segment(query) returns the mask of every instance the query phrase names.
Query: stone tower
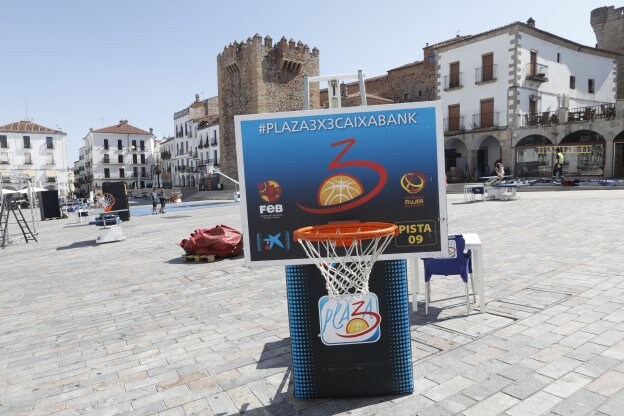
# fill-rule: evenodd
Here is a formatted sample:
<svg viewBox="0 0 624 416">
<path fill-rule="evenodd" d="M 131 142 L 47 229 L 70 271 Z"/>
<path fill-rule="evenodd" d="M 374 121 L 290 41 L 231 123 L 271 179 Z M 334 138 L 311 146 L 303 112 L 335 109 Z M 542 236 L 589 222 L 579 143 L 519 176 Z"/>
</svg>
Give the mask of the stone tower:
<svg viewBox="0 0 624 416">
<path fill-rule="evenodd" d="M 616 9 L 612 6 L 606 7 L 606 6 L 592 10 L 591 15 L 591 24 L 597 39 L 597 48 L 619 53 L 624 55 L 624 7 Z M 617 99 L 624 99 L 624 56 L 617 58 Z"/>
<path fill-rule="evenodd" d="M 227 47 L 217 56 L 218 78 L 219 115 L 221 159 L 221 172 L 238 180 L 234 122 L 234 115 L 254 114 L 287 111 L 302 110 L 304 102 L 303 91 L 303 75 L 319 76 L 319 52 L 317 48 L 311 49 L 300 41 L 288 40 L 284 37 L 274 46 L 270 35 L 263 38 L 258 34 L 243 43 L 235 42 Z M 319 107 L 320 100 L 318 83 L 311 83 L 310 88 L 310 100 L 311 106 Z M 229 183 L 223 183 L 227 188 L 234 186 Z"/>
</svg>

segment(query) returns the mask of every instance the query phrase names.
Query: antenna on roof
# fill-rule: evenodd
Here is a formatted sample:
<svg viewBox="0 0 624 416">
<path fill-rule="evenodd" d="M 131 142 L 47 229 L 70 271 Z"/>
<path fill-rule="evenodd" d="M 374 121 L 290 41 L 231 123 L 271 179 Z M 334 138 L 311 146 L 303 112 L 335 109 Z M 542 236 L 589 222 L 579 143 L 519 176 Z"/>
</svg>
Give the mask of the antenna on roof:
<svg viewBox="0 0 624 416">
<path fill-rule="evenodd" d="M 25 109 L 26 117 L 26 121 L 29 121 L 28 110 L 27 98 L 26 93 L 24 93 Z"/>
</svg>

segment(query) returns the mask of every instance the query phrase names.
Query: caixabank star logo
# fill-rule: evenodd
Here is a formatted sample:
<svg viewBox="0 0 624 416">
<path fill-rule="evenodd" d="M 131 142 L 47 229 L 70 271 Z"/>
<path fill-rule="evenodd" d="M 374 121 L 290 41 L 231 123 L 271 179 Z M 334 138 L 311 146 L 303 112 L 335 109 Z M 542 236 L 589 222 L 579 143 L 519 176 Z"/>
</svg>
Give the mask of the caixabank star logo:
<svg viewBox="0 0 624 416">
<path fill-rule="evenodd" d="M 405 196 L 404 199 L 403 204 L 405 208 L 416 208 L 424 206 L 424 198 L 420 196 L 415 196 L 425 187 L 426 181 L 424 175 L 419 172 L 408 172 L 401 177 L 400 182 L 401 187 L 410 195 Z"/>
</svg>

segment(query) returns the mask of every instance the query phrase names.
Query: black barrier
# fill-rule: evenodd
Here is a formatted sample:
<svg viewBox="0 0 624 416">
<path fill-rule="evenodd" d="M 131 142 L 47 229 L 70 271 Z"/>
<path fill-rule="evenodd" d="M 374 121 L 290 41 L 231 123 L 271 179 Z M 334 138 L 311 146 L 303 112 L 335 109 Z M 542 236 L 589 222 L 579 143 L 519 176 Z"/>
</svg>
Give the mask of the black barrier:
<svg viewBox="0 0 624 416">
<path fill-rule="evenodd" d="M 372 270 L 369 283 L 370 292 L 374 294 L 369 297 L 351 297 L 352 301 L 345 307 L 339 307 L 329 314 L 326 309 L 329 301 L 324 279 L 315 265 L 286 266 L 286 274 L 294 381 L 294 393 L 296 398 L 326 398 L 405 394 L 413 392 L 413 382 L 406 260 L 401 260 L 377 261 Z M 343 330 L 363 315 L 376 316 L 368 324 L 361 322 L 366 329 L 359 332 L 362 336 L 348 334 Z M 341 329 L 344 333 L 337 336 L 327 329 L 328 324 Z M 358 299 L 367 299 L 366 304 Z"/>
<path fill-rule="evenodd" d="M 41 218 L 43 220 L 61 218 L 62 216 L 59 205 L 59 199 L 57 190 L 49 190 L 45 191 L 39 192 L 39 203 Z"/>
</svg>

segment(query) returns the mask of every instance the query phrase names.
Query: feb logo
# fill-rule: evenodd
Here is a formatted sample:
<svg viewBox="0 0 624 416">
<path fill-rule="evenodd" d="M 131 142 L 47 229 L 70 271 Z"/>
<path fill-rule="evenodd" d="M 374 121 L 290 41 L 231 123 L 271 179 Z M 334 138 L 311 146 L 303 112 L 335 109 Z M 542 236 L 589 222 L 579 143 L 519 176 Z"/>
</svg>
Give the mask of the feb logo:
<svg viewBox="0 0 624 416">
<path fill-rule="evenodd" d="M 381 321 L 378 298 L 374 293 L 369 292 L 368 294 L 356 296 L 350 295 L 342 295 L 334 297 L 324 296 L 319 300 L 320 332 L 320 336 L 323 343 L 327 346 L 371 343 L 377 342 L 380 338 L 381 332 L 380 325 Z"/>
<path fill-rule="evenodd" d="M 401 178 L 400 182 L 401 186 L 404 190 L 410 194 L 415 194 L 421 191 L 424 187 L 426 182 L 425 178 L 422 174 L 414 172 L 405 173 Z"/>
<path fill-rule="evenodd" d="M 282 194 L 282 189 L 279 183 L 270 179 L 258 184 L 259 197 L 265 202 L 268 203 L 273 203 L 277 202 L 280 198 Z"/>
</svg>

